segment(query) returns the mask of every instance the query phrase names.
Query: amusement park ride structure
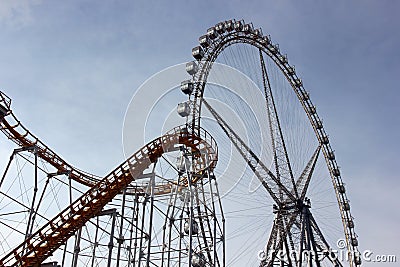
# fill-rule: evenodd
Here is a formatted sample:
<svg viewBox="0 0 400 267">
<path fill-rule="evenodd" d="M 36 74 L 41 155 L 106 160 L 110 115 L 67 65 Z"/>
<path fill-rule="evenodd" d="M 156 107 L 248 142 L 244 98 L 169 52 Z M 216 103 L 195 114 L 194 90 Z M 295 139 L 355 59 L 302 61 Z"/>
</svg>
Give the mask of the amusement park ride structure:
<svg viewBox="0 0 400 267">
<path fill-rule="evenodd" d="M 265 237 L 265 247 L 260 247 L 266 257 L 259 259 L 259 266 L 358 266 L 362 263 L 358 251 L 358 241 L 347 195 L 335 155 L 316 109 L 302 83 L 285 55 L 281 54 L 278 45 L 251 24 L 240 20 L 228 20 L 215 25 L 199 38 L 199 45 L 191 50 L 195 60 L 186 64 L 186 70 L 191 78 L 181 84 L 181 91 L 188 96 L 188 101 L 178 104 L 178 114 L 187 119 L 184 125 L 176 127 L 145 145 L 105 177 L 100 177 L 80 170 L 69 164 L 23 126 L 11 110 L 11 101 L 4 93 L 0 93 L 0 120 L 1 131 L 18 146 L 12 153 L 0 181 L 0 229 L 5 229 L 0 238 L 4 239 L 0 256 L 0 266 L 129 266 L 228 266 L 225 253 L 229 248 L 228 239 L 216 172 L 218 157 L 217 142 L 209 132 L 202 127 L 202 113 L 209 112 L 268 194 L 274 204 L 271 213 L 274 217 L 269 237 Z M 259 74 L 258 85 L 262 93 L 268 129 L 263 129 L 270 136 L 272 164 L 266 163 L 205 97 L 208 78 L 216 61 L 228 55 L 248 69 L 250 63 L 257 67 L 250 70 Z M 300 174 L 296 174 L 290 149 L 294 144 L 288 144 L 282 113 L 275 92 L 274 76 L 271 72 L 271 63 L 284 78 L 300 106 L 317 143 Z M 326 169 L 330 177 L 331 190 L 336 196 L 335 208 L 339 211 L 336 219 L 342 225 L 341 232 L 345 238 L 349 261 L 343 262 L 332 254 L 333 243 L 324 236 L 324 227 L 319 226 L 319 218 L 314 216 L 308 192 L 319 157 L 324 159 Z M 15 162 L 19 159 L 33 165 L 31 183 L 23 193 L 14 197 L 11 193 L 17 176 L 26 171 Z M 67 201 L 56 213 L 49 200 L 54 183 L 65 192 Z M 256 52 L 251 55 L 253 61 L 249 63 L 250 53 L 243 49 L 251 49 Z M 12 237 L 16 242 L 4 242 Z M 171 159 L 176 159 L 176 164 L 171 164 Z M 236 46 L 244 48 L 229 50 Z M 57 259 L 58 263 L 48 261 Z"/>
</svg>

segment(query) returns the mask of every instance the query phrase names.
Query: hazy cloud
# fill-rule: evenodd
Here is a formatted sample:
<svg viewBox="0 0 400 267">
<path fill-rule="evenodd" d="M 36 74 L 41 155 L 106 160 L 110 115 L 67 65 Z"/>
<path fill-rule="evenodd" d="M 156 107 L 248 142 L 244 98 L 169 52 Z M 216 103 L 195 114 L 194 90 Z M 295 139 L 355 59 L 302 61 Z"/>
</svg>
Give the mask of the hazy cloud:
<svg viewBox="0 0 400 267">
<path fill-rule="evenodd" d="M 43 0 L 0 0 L 0 21 L 8 25 L 16 27 L 22 27 L 27 25 L 34 20 L 32 9 L 37 5 L 41 4 Z"/>
</svg>

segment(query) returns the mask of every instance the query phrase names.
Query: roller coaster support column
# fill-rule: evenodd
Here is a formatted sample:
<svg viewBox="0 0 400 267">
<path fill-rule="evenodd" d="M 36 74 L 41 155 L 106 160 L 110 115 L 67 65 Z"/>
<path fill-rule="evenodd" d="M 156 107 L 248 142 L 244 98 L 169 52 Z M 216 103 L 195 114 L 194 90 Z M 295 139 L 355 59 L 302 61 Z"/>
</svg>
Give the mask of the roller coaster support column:
<svg viewBox="0 0 400 267">
<path fill-rule="evenodd" d="M 18 152 L 26 150 L 32 152 L 33 150 L 34 158 L 34 190 L 33 197 L 30 210 L 29 211 L 29 215 L 26 232 L 25 236 L 25 240 L 31 235 L 34 223 L 32 219 L 34 215 L 35 209 L 34 209 L 38 188 L 38 164 L 37 147 L 35 146 L 33 147 L 32 147 L 17 149 Z"/>
<path fill-rule="evenodd" d="M 107 267 L 111 267 L 112 255 L 112 251 L 114 246 L 113 241 L 115 229 L 115 225 L 117 213 L 115 208 L 114 210 L 113 208 L 112 212 L 111 217 L 112 215 L 112 223 L 111 227 L 110 240 L 108 245 L 109 251 L 107 266 Z"/>
<path fill-rule="evenodd" d="M 123 192 L 123 197 L 121 205 L 121 211 L 120 228 L 119 235 L 117 241 L 118 245 L 117 256 L 117 260 L 116 267 L 119 267 L 120 261 L 120 259 L 121 247 L 124 241 L 123 230 L 124 220 L 125 216 L 125 212 L 126 194 L 126 189 L 124 189 Z"/>
<path fill-rule="evenodd" d="M 151 178 L 150 183 L 150 222 L 149 227 L 148 242 L 147 259 L 146 263 L 146 267 L 149 267 L 150 265 L 151 244 L 152 234 L 153 222 L 154 202 L 154 198 L 155 178 L 155 169 L 157 162 L 156 160 L 153 165 L 153 169 Z"/>
<path fill-rule="evenodd" d="M 80 249 L 81 232 L 81 229 L 79 229 L 76 234 L 75 237 L 74 253 L 73 256 L 73 267 L 77 267 L 78 260 Z"/>
</svg>

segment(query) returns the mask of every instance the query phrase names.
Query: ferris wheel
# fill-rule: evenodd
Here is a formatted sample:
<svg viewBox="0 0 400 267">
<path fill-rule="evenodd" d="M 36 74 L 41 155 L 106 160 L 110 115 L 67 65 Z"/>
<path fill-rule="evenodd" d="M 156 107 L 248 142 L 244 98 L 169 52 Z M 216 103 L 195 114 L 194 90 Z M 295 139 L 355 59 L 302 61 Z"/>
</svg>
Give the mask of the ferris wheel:
<svg viewBox="0 0 400 267">
<path fill-rule="evenodd" d="M 218 184 L 228 183 L 229 189 L 223 200 L 227 226 L 226 243 L 227 266 L 261 265 L 268 266 L 360 266 L 361 259 L 358 249 L 358 237 L 354 230 L 354 220 L 350 210 L 350 204 L 335 154 L 316 108 L 293 66 L 289 64 L 287 56 L 281 53 L 279 45 L 272 42 L 270 36 L 263 34 L 262 30 L 242 20 L 228 20 L 211 27 L 199 39 L 199 45 L 191 50 L 195 60 L 186 64 L 186 69 L 191 78 L 181 83 L 181 90 L 188 95 L 188 101 L 179 104 L 178 110 L 195 132 L 201 125 L 211 132 L 219 144 L 220 160 L 231 161 L 233 171 L 228 168 L 216 169 L 216 174 L 225 177 Z M 234 175 L 241 176 L 234 183 L 230 181 Z M 227 154 L 232 157 L 222 159 Z M 236 166 L 245 165 L 244 169 Z"/>
</svg>

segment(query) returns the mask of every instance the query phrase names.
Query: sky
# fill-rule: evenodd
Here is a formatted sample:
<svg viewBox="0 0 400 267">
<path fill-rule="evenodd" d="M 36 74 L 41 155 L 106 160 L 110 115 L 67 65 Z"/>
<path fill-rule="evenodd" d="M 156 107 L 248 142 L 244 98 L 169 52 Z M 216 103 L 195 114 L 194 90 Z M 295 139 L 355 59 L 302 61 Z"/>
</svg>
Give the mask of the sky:
<svg viewBox="0 0 400 267">
<path fill-rule="evenodd" d="M 191 49 L 209 27 L 227 19 L 243 19 L 262 29 L 280 44 L 281 52 L 288 54 L 289 62 L 294 65 L 318 110 L 336 153 L 343 177 L 348 186 L 349 196 L 362 250 L 370 249 L 376 254 L 395 254 L 400 262 L 400 251 L 397 244 L 400 237 L 398 223 L 400 219 L 398 194 L 400 187 L 397 171 L 400 129 L 400 96 L 398 82 L 400 71 L 400 21 L 398 17 L 400 2 L 392 0 L 372 1 L 286 1 L 92 1 L 0 0 L 0 89 L 12 99 L 12 109 L 23 124 L 65 159 L 79 168 L 102 175 L 123 161 L 122 130 L 125 113 L 131 98 L 139 86 L 151 76 L 165 68 L 191 60 Z M 0 163 L 2 168 L 12 146 L 11 142 L 0 137 Z M 386 263 L 373 266 L 394 266 L 395 264 Z"/>
</svg>

